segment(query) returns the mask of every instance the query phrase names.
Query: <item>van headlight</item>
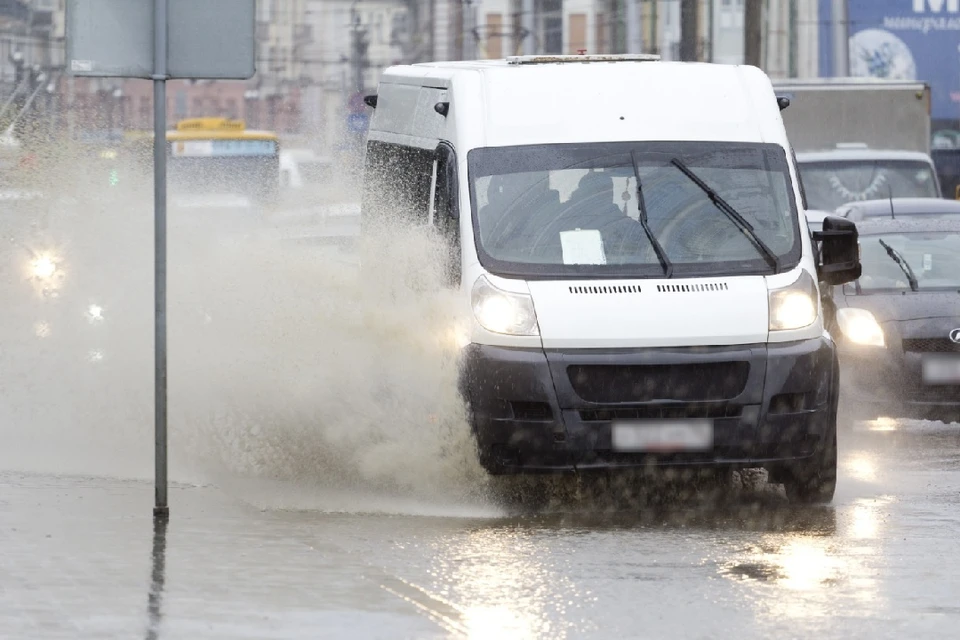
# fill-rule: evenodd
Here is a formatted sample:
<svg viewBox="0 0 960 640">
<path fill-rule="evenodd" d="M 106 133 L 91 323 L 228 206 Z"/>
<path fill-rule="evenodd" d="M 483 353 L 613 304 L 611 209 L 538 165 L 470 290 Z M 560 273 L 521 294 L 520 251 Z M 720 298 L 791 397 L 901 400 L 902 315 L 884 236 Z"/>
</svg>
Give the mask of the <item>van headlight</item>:
<svg viewBox="0 0 960 640">
<path fill-rule="evenodd" d="M 769 291 L 769 331 L 780 331 L 801 329 L 812 325 L 817 319 L 819 312 L 819 303 L 818 290 L 815 282 L 806 270 L 801 270 L 801 274 L 795 282 L 785 288 Z"/>
<path fill-rule="evenodd" d="M 852 342 L 859 345 L 885 347 L 885 337 L 881 327 L 872 313 L 868 310 L 856 308 L 842 308 L 837 310 L 836 316 L 839 327 L 844 336 Z"/>
<path fill-rule="evenodd" d="M 471 298 L 473 312 L 479 324 L 485 329 L 494 333 L 521 336 L 539 336 L 538 323 L 532 299 L 529 295 L 503 291 L 494 286 L 482 275 L 474 285 Z"/>
</svg>

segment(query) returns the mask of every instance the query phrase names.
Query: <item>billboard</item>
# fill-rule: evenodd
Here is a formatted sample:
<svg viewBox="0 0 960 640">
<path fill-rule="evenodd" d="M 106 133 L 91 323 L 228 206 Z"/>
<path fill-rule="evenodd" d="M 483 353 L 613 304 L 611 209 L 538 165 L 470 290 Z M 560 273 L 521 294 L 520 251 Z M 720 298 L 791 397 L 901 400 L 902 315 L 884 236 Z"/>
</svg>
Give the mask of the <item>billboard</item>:
<svg viewBox="0 0 960 640">
<path fill-rule="evenodd" d="M 852 76 L 869 76 L 891 79 L 924 81 L 932 87 L 932 119 L 937 120 L 960 120 L 960 0 L 848 0 L 849 69 Z M 821 77 L 833 76 L 833 52 L 831 13 L 832 0 L 819 0 L 819 64 Z"/>
</svg>

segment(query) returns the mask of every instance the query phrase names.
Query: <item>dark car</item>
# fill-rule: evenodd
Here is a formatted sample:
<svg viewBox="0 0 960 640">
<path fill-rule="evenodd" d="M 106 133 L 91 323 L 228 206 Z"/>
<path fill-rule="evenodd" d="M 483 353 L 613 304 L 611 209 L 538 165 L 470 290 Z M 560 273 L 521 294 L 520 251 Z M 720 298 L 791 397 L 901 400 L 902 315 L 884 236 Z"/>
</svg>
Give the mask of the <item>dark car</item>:
<svg viewBox="0 0 960 640">
<path fill-rule="evenodd" d="M 856 223 L 860 237 L 862 276 L 855 282 L 833 288 L 824 302 L 833 308 L 826 314 L 830 319 L 828 329 L 837 342 L 841 371 L 841 412 L 844 421 L 871 419 L 882 416 L 939 419 L 949 422 L 960 420 L 960 220 L 954 219 L 873 219 Z"/>
<path fill-rule="evenodd" d="M 941 184 L 943 192 L 945 198 L 952 198 L 960 200 L 960 148 L 936 148 L 932 150 L 931 155 L 936 167 L 938 179 Z"/>
<path fill-rule="evenodd" d="M 858 222 L 862 220 L 877 218 L 886 218 L 890 219 L 903 218 L 947 218 L 955 216 L 960 218 L 960 201 L 935 198 L 890 198 L 850 202 L 836 209 L 836 215 Z"/>
</svg>

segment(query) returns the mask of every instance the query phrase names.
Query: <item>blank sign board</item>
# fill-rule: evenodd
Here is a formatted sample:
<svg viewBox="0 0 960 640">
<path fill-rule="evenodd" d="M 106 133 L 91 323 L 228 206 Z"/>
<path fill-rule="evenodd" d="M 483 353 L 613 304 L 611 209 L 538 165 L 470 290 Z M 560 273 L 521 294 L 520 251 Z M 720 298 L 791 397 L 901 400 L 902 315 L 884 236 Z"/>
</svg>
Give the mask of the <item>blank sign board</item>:
<svg viewBox="0 0 960 640">
<path fill-rule="evenodd" d="M 255 75 L 255 0 L 167 0 L 167 79 L 247 79 Z M 75 76 L 152 78 L 154 51 L 154 0 L 66 0 L 66 38 L 67 72 Z"/>
</svg>

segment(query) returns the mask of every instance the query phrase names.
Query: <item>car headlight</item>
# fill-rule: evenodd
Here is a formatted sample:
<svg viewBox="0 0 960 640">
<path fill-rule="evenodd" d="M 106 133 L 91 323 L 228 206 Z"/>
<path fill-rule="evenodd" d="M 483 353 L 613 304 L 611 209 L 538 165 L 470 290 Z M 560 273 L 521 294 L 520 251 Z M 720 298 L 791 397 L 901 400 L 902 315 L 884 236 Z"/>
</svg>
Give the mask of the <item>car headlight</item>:
<svg viewBox="0 0 960 640">
<path fill-rule="evenodd" d="M 806 270 L 801 270 L 801 274 L 795 282 L 785 288 L 769 291 L 769 331 L 778 331 L 802 329 L 811 325 L 816 321 L 819 313 L 819 298 L 816 283 Z"/>
<path fill-rule="evenodd" d="M 840 329 L 844 336 L 852 342 L 859 345 L 885 347 L 885 337 L 882 329 L 873 314 L 868 310 L 856 308 L 842 308 L 837 310 L 836 316 Z"/>
<path fill-rule="evenodd" d="M 482 275 L 474 285 L 472 292 L 472 309 L 477 320 L 482 327 L 494 333 L 521 336 L 539 336 L 538 323 L 532 299 L 529 295 L 503 291 L 494 286 Z"/>
<path fill-rule="evenodd" d="M 48 279 L 52 277 L 57 270 L 57 266 L 54 260 L 49 255 L 39 255 L 32 261 L 30 266 L 33 276 L 40 279 Z"/>
<path fill-rule="evenodd" d="M 94 323 L 103 322 L 103 308 L 96 304 L 92 304 L 88 307 L 86 315 L 90 323 Z"/>
</svg>

